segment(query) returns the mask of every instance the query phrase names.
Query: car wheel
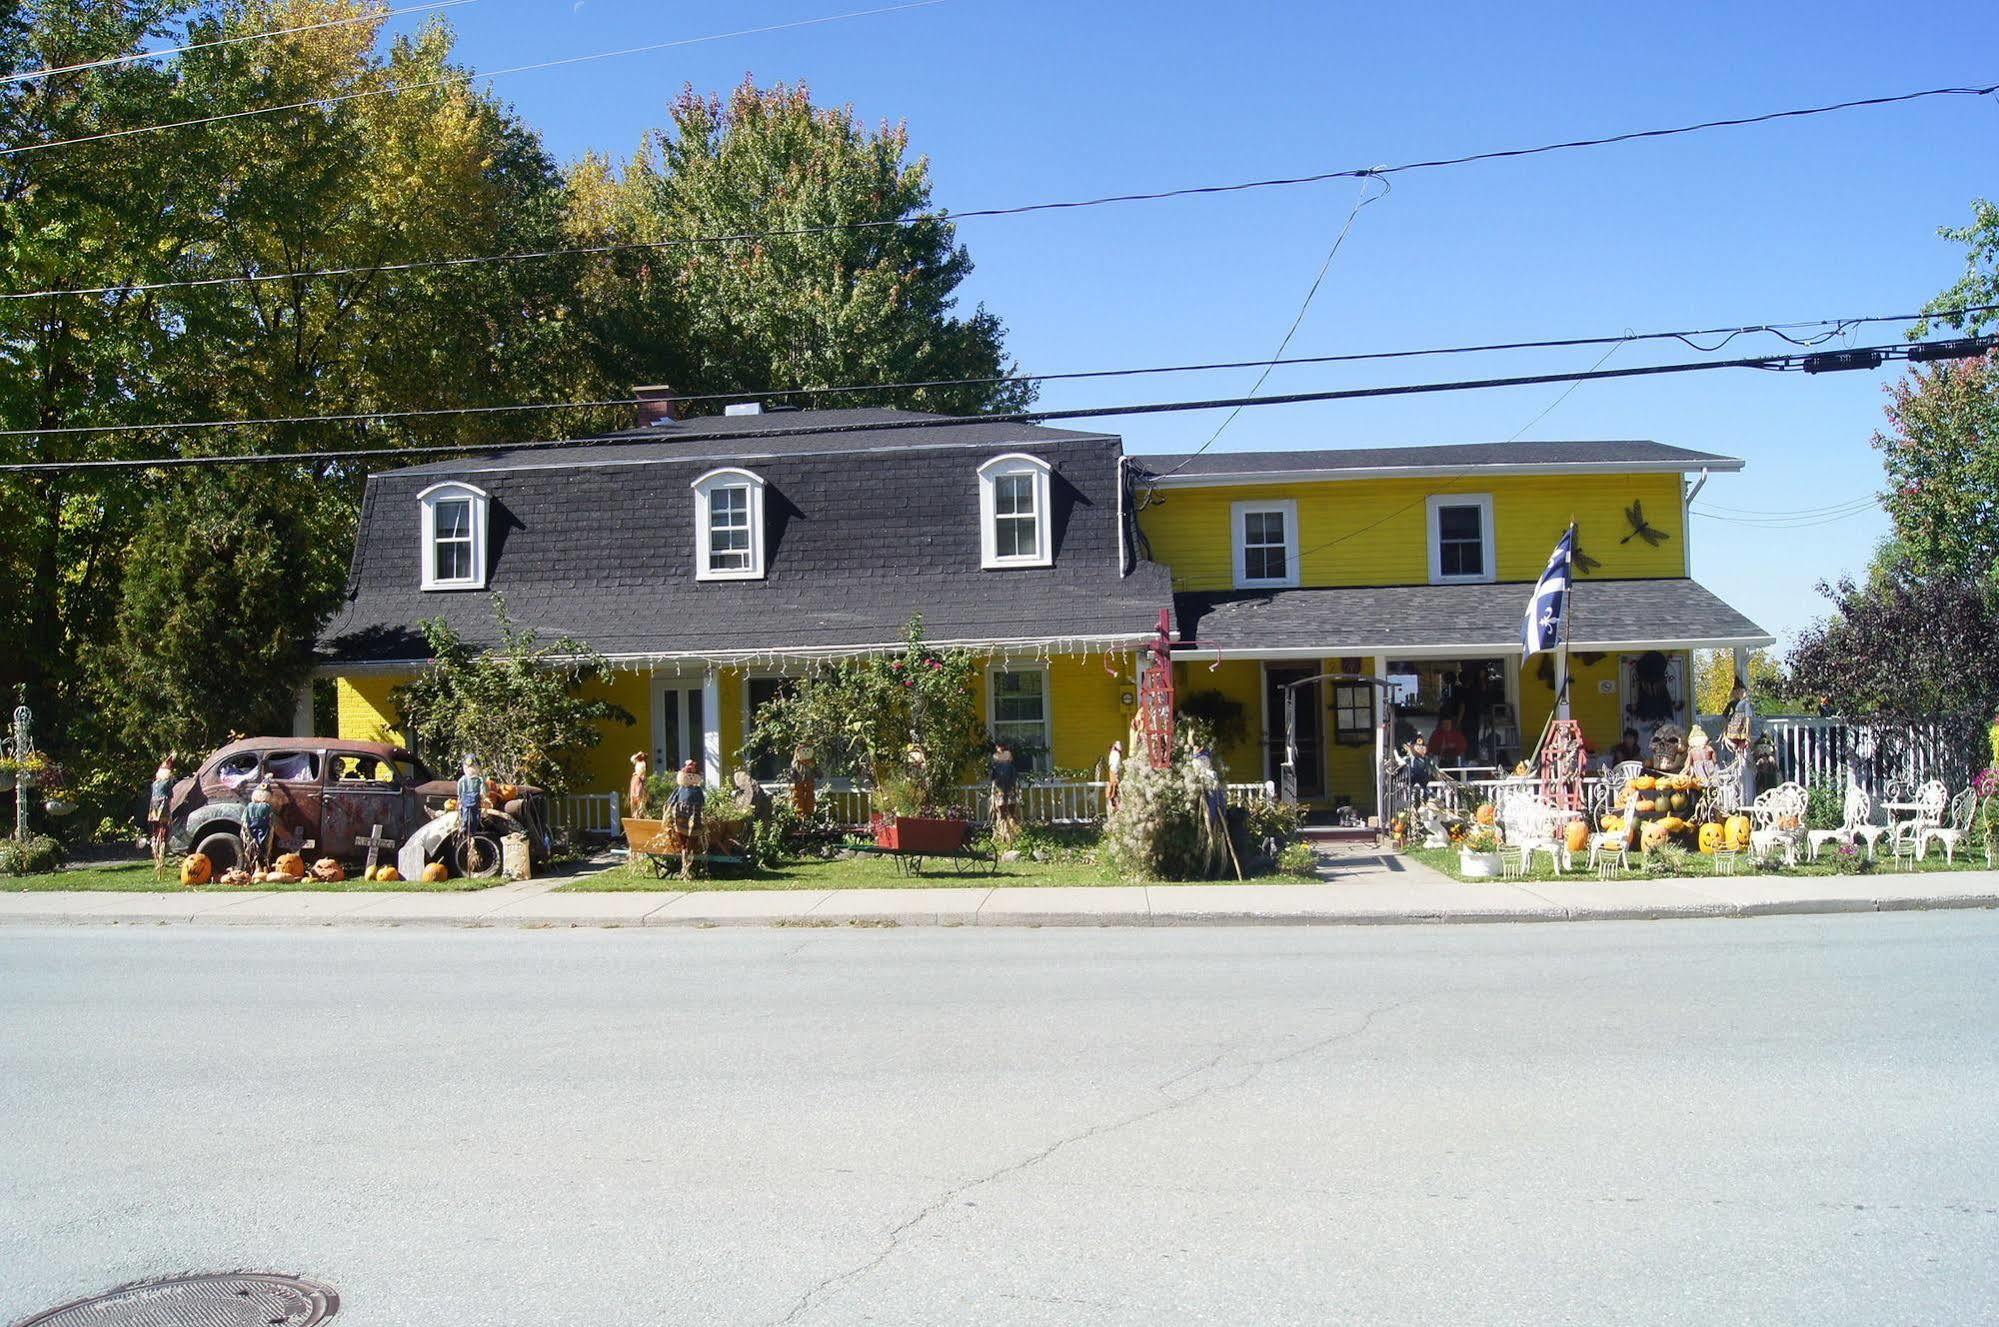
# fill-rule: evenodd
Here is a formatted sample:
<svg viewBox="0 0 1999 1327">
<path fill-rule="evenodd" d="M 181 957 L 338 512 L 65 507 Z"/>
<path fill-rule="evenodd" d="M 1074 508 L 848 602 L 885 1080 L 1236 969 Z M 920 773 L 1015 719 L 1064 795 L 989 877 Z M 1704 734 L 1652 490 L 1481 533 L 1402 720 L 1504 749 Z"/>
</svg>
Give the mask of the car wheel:
<svg viewBox="0 0 1999 1327">
<path fill-rule="evenodd" d="M 244 847 L 240 836 L 232 832 L 216 832 L 203 837 L 194 850 L 210 860 L 214 876 L 218 877 L 225 872 L 240 868 L 244 855 Z"/>
<path fill-rule="evenodd" d="M 452 850 L 452 860 L 457 875 L 477 879 L 494 877 L 500 874 L 502 866 L 501 848 L 498 839 L 490 833 L 480 832 L 469 835 L 459 835 Z"/>
</svg>

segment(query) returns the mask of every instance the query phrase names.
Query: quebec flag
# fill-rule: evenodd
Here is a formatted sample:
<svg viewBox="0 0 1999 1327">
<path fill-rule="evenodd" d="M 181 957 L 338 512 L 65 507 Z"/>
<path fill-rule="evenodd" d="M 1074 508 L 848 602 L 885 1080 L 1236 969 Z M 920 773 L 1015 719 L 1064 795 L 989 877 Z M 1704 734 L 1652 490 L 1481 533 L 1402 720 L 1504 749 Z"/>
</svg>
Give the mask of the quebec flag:
<svg viewBox="0 0 1999 1327">
<path fill-rule="evenodd" d="M 1572 564 L 1577 531 L 1572 522 L 1552 553 L 1546 568 L 1536 585 L 1523 619 L 1522 638 L 1522 663 L 1535 654 L 1555 649 L 1562 637 L 1562 623 L 1567 609 L 1572 576 Z"/>
</svg>

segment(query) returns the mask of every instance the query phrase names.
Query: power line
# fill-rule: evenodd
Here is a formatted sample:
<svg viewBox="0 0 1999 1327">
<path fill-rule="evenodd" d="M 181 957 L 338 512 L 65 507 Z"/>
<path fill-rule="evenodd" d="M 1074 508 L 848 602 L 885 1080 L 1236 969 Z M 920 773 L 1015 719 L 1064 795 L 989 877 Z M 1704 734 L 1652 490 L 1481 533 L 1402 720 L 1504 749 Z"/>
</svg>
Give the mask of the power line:
<svg viewBox="0 0 1999 1327">
<path fill-rule="evenodd" d="M 1750 509 L 1733 507 L 1704 500 L 1694 504 L 1714 511 L 1739 515 L 1772 518 L 1781 518 L 1816 515 L 1851 507 L 1857 504 L 1879 502 L 1879 495 L 1869 494 L 1852 498 L 1839 502 L 1811 508 L 1775 509 Z"/>
<path fill-rule="evenodd" d="M 1266 363 L 1246 395 L 1253 397 L 1262 389 L 1301 326 L 1333 262 L 1348 236 L 1361 210 L 1388 195 L 1392 188 L 1384 177 L 1371 177 L 1361 180 L 1361 193 L 1348 214 L 1270 362 Z M 1242 407 L 1237 407 L 1224 418 L 1204 443 L 1174 467 L 1176 471 L 1207 451 L 1222 435 L 1241 413 Z M 1379 181 L 1383 191 L 1377 195 L 1368 193 L 1369 184 Z"/>
<path fill-rule="evenodd" d="M 1537 385 L 1582 380 L 1649 377 L 1735 368 L 1787 371 L 1803 370 L 1809 356 L 1793 354 L 1589 371 L 1293 393 L 1269 396 L 1141 403 L 974 415 L 736 431 L 675 431 L 674 444 L 711 441 L 752 442 L 759 440 L 1003 424 L 1035 424 L 1050 421 L 1151 415 L 1252 406 L 1272 406 Z M 569 439 L 483 444 L 438 444 L 375 449 L 352 448 L 296 452 L 13 463 L 0 465 L 0 474 L 217 465 L 288 464 L 382 459 L 426 455 L 491 455 L 521 451 L 565 449 L 603 443 L 631 443 L 636 439 L 630 431 Z M 1910 343 L 1864 348 L 1884 360 L 1908 357 Z M 1956 341 L 1975 354 L 1999 346 L 1999 335 Z"/>
<path fill-rule="evenodd" d="M 243 34 L 173 47 L 149 49 L 106 58 L 0 76 L 0 84 L 11 84 L 60 75 L 81 72 L 247 42 L 368 22 L 383 21 L 412 14 L 469 4 L 476 0 L 430 0 L 430 2 L 382 12 L 369 12 L 353 16 L 249 34 Z"/>
<path fill-rule="evenodd" d="M 1509 443 L 1516 441 L 1523 435 L 1537 425 L 1571 396 L 1580 386 L 1583 380 L 1579 379 L 1569 384 L 1560 394 L 1529 421 L 1507 439 Z M 1592 365 L 1592 371 L 1599 369 L 1631 338 L 1628 328 L 1626 337 L 1611 345 Z"/>
<path fill-rule="evenodd" d="M 1674 340 L 1707 354 L 1745 334 L 1772 334 L 1801 347 L 1812 347 L 1857 326 L 1918 321 L 1932 315 L 1913 313 L 1756 324 L 1735 327 L 1490 343 L 1471 345 L 1252 360 L 1201 362 L 1032 374 L 1016 374 L 677 395 L 679 403 L 705 403 L 923 390 L 1008 384 L 1109 379 L 1256 368 L 1305 366 L 1452 356 L 1465 354 L 1604 345 L 1615 347 L 1636 342 Z M 503 404 L 230 419 L 148 422 L 0 430 L 0 438 L 156 432 L 521 413 L 625 407 L 641 404 L 641 397 L 619 397 L 582 401 Z M 1692 338 L 1722 336 L 1716 347 L 1699 346 Z M 1968 308 L 1967 313 L 1999 311 L 1997 304 Z M 1791 335 L 1809 328 L 1829 329 L 1809 337 Z"/>
<path fill-rule="evenodd" d="M 1677 127 L 1392 165 L 1336 170 L 1306 175 L 961 211 L 933 210 L 908 216 L 650 241 L 633 241 L 344 267 L 34 291 L 0 295 L 1 300 L 133 293 L 224 285 L 412 271 L 503 262 L 527 261 L 827 234 L 1091 208 L 1307 185 L 1345 178 L 1356 179 L 1621 143 L 1898 103 L 1939 96 L 1985 96 L 1999 91 L 1999 83 L 1982 87 L 1941 88 Z M 829 22 L 856 14 L 806 22 Z"/>
<path fill-rule="evenodd" d="M 478 79 L 542 70 L 734 38 L 812 26 L 933 6 L 947 0 L 911 0 L 892 6 L 769 25 L 504 68 L 481 73 L 472 70 L 446 77 L 330 95 L 281 105 L 254 108 L 179 121 L 117 129 L 65 139 L 0 148 L 0 157 L 265 115 L 341 103 L 347 101 L 465 83 Z"/>
</svg>

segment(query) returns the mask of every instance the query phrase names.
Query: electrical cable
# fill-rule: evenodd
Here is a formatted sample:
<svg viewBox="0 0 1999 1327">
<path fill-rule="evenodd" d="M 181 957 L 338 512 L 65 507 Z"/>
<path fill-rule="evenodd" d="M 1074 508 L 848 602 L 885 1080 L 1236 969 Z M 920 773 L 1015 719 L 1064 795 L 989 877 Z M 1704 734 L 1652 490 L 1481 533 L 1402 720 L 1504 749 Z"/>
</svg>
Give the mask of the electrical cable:
<svg viewBox="0 0 1999 1327">
<path fill-rule="evenodd" d="M 372 12 L 291 27 L 226 37 L 179 46 L 133 52 L 123 55 L 0 76 L 0 84 L 9 84 L 154 59 L 235 44 L 394 18 L 472 3 L 477 0 L 429 0 L 429 2 L 383 12 Z"/>
<path fill-rule="evenodd" d="M 259 116 L 269 114 L 325 106 L 368 97 L 392 95 L 513 74 L 536 71 L 740 37 L 763 34 L 934 6 L 948 0 L 910 0 L 891 6 L 787 22 L 504 68 L 485 72 L 465 71 L 441 78 L 335 94 L 292 103 L 241 110 L 185 120 L 111 130 L 70 138 L 0 148 L 0 157 Z"/>
<path fill-rule="evenodd" d="M 1138 403 L 826 425 L 703 432 L 697 428 L 673 433 L 673 443 L 724 441 L 739 444 L 758 440 L 1004 424 L 1034 424 L 1048 421 L 1140 416 L 1232 408 L 1240 404 L 1260 407 L 1538 385 L 1583 380 L 1650 377 L 1737 368 L 1782 371 L 1802 370 L 1806 356 L 1793 354 L 1588 371 L 1292 393 L 1268 396 Z M 380 459 L 424 455 L 496 455 L 519 451 L 570 449 L 602 443 L 629 444 L 637 440 L 629 431 L 571 439 L 472 444 L 431 444 L 374 449 L 354 448 L 278 453 L 212 454 L 0 464 L 0 474 L 217 465 L 290 464 Z M 1910 343 L 1861 348 L 1866 354 L 1879 354 L 1882 362 L 1907 356 Z M 1968 353 L 1980 353 L 1999 345 L 1999 336 L 1963 339 Z"/>
<path fill-rule="evenodd" d="M 936 210 L 900 217 L 653 241 L 635 241 L 347 267 L 39 291 L 0 296 L 12 299 L 91 295 L 418 270 L 509 261 L 523 261 L 826 234 L 1090 208 L 1125 203 L 1149 202 L 1314 184 L 1342 178 L 1362 178 L 1605 145 L 1897 103 L 1938 96 L 1985 96 L 1999 91 L 1999 83 L 1987 86 L 1942 88 L 1656 130 L 1393 165 L 1335 170 L 1307 175 L 961 211 Z M 0 155 L 35 148 L 31 146 L 0 150 Z M 805 21 L 821 23 L 859 14 Z"/>
<path fill-rule="evenodd" d="M 1387 196 L 1392 189 L 1385 177 L 1371 176 L 1361 180 L 1361 194 L 1352 207 L 1336 236 L 1290 325 L 1270 361 L 1266 363 L 1246 395 L 1254 398 L 1267 381 L 1301 326 L 1336 257 L 1348 236 L 1361 209 Z M 1207 451 L 1239 416 L 1243 407 L 1237 407 L 1224 418 L 1205 442 L 1181 461 L 1176 471 Z M 1377 181 L 1383 186 L 1380 194 L 1369 194 L 1369 185 Z"/>
<path fill-rule="evenodd" d="M 1109 369 L 990 376 L 677 395 L 675 401 L 685 404 L 980 386 L 1152 376 L 1278 366 L 1303 366 L 1451 356 L 1465 354 L 1602 345 L 1616 346 L 1645 341 L 1676 340 L 1692 345 L 1689 337 L 1725 335 L 1725 343 L 1743 335 L 1770 332 L 1794 344 L 1816 345 L 1825 337 L 1801 340 L 1786 333 L 1813 326 L 1847 328 L 1863 325 L 1919 321 L 1930 314 L 1914 313 L 1810 320 L 1711 329 L 1568 338 L 1256 360 L 1200 362 Z M 643 403 L 639 397 L 621 397 L 582 401 L 502 404 L 308 415 L 4 429 L 0 437 L 92 435 L 126 432 L 171 432 L 187 430 L 425 418 L 626 407 Z M 1999 305 L 1977 306 L 1967 312 L 1999 311 Z"/>
<path fill-rule="evenodd" d="M 1535 416 L 1507 439 L 1508 443 L 1518 441 L 1520 437 L 1537 425 L 1572 395 L 1582 384 L 1582 379 L 1571 383 L 1552 401 Z M 1632 333 L 1627 328 L 1625 338 L 1611 345 L 1592 365 L 1592 371 L 1598 370 L 1624 345 L 1630 340 Z M 1726 339 L 1722 344 L 1728 344 Z"/>
</svg>

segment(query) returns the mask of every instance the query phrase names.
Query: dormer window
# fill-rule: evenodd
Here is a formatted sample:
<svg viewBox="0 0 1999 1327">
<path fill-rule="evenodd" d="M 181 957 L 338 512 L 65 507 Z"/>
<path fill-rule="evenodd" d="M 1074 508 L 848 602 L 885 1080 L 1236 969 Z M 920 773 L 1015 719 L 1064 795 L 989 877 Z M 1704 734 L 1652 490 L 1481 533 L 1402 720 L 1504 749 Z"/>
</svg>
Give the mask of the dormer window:
<svg viewBox="0 0 1999 1327">
<path fill-rule="evenodd" d="M 422 565 L 421 588 L 425 590 L 484 589 L 487 577 L 486 544 L 489 498 L 484 491 L 464 483 L 450 482 L 432 486 L 418 495 L 422 527 Z"/>
<path fill-rule="evenodd" d="M 982 568 L 1048 567 L 1052 562 L 1049 515 L 1050 467 L 1040 459 L 1023 454 L 1009 454 L 992 459 L 979 468 Z"/>
<path fill-rule="evenodd" d="M 697 538 L 696 573 L 699 580 L 761 579 L 765 576 L 764 480 L 751 472 L 734 468 L 712 470 L 693 482 Z"/>
</svg>

